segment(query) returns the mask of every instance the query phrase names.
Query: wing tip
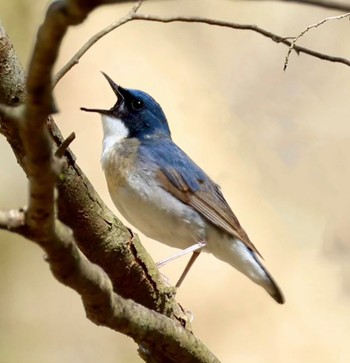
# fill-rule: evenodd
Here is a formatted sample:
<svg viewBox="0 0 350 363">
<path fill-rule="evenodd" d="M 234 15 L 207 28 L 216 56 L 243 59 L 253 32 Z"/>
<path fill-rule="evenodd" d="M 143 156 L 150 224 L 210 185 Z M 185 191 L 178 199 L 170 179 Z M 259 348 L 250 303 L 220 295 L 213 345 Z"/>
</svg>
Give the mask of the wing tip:
<svg viewBox="0 0 350 363">
<path fill-rule="evenodd" d="M 286 300 L 285 301 L 285 297 L 282 291 L 279 286 L 271 275 L 264 266 L 263 268 L 267 277 L 269 281 L 269 285 L 271 286 L 265 286 L 265 289 L 274 300 L 279 304 L 284 304 Z"/>
</svg>

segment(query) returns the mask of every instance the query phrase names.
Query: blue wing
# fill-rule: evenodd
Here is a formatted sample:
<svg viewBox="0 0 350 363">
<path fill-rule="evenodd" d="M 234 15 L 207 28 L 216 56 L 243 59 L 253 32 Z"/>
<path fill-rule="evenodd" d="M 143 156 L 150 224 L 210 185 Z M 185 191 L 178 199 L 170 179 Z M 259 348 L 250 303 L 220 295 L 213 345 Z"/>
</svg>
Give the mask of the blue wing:
<svg viewBox="0 0 350 363">
<path fill-rule="evenodd" d="M 242 227 L 223 196 L 219 186 L 210 179 L 203 170 L 182 151 L 178 146 L 169 139 L 143 140 L 140 146 L 140 154 L 150 162 L 154 163 L 159 169 L 158 176 L 161 183 L 164 188 L 183 202 L 191 206 L 195 209 L 210 222 L 220 229 L 239 239 L 246 244 L 248 248 L 254 251 L 261 256 Z"/>
<path fill-rule="evenodd" d="M 143 141 L 140 146 L 140 154 L 145 156 L 160 168 L 175 186 L 181 185 L 183 181 L 189 190 L 194 193 L 200 190 L 202 185 L 206 183 L 208 188 L 214 184 L 200 167 L 195 164 L 175 143 L 168 139 L 158 139 L 160 140 Z"/>
</svg>

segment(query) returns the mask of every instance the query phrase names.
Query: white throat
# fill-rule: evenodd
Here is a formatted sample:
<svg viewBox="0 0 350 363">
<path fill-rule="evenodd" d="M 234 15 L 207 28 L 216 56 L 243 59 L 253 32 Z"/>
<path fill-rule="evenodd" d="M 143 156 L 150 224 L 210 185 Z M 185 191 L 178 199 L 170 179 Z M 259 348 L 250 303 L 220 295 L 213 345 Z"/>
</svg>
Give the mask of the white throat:
<svg viewBox="0 0 350 363">
<path fill-rule="evenodd" d="M 101 156 L 102 162 L 106 158 L 113 147 L 124 139 L 128 137 L 129 134 L 128 130 L 124 124 L 120 119 L 110 116 L 106 115 L 102 115 L 102 119 L 103 131 L 104 135 L 103 137 L 102 158 Z"/>
</svg>

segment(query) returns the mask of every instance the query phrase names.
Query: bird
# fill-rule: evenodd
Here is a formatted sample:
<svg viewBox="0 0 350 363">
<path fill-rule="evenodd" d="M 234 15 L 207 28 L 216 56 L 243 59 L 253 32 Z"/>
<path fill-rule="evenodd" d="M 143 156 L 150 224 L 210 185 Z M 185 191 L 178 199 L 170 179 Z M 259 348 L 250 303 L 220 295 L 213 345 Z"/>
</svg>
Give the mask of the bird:
<svg viewBox="0 0 350 363">
<path fill-rule="evenodd" d="M 101 162 L 111 199 L 123 217 L 131 224 L 148 237 L 181 250 L 178 254 L 158 263 L 158 267 L 177 257 L 192 252 L 192 256 L 175 287 L 180 286 L 193 263 L 202 251 L 210 253 L 233 267 L 265 290 L 278 304 L 283 304 L 285 300 L 283 293 L 274 279 L 262 262 L 262 256 L 251 241 L 224 197 L 220 188 L 172 139 L 168 121 L 160 105 L 148 94 L 140 90 L 124 88 L 117 84 L 106 74 L 102 73 L 118 99 L 112 108 L 104 109 L 80 107 L 82 111 L 99 113 L 102 119 L 103 135 Z"/>
</svg>

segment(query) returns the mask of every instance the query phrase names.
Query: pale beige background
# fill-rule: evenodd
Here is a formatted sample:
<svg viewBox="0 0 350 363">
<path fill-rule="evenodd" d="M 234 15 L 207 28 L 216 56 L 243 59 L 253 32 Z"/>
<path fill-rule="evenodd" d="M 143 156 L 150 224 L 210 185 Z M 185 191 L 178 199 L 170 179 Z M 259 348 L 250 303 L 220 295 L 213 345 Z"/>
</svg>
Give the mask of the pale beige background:
<svg viewBox="0 0 350 363">
<path fill-rule="evenodd" d="M 202 25 L 135 22 L 122 27 L 99 42 L 61 82 L 55 92 L 60 114 L 55 118 L 65 135 L 75 130 L 77 137 L 72 146 L 79 163 L 108 205 L 115 210 L 109 197 L 99 163 L 102 133 L 98 116 L 81 113 L 78 107 L 110 107 L 116 100 L 99 71 L 103 70 L 123 86 L 145 90 L 159 101 L 168 117 L 175 141 L 220 184 L 227 199 L 264 257 L 268 266 L 284 290 L 287 300 L 286 306 L 278 306 L 259 288 L 228 266 L 207 255 L 201 256 L 178 294 L 178 300 L 194 314 L 194 331 L 224 362 L 259 363 L 295 362 L 344 363 L 350 360 L 349 334 L 350 330 L 349 206 L 350 160 L 349 86 L 350 68 L 318 60 L 305 55 L 293 54 L 287 73 L 282 72 L 286 48 L 256 34 Z M 32 243 L 3 232 L 0 236 L 0 363 L 35 362 L 39 363 L 78 362 L 139 362 L 133 340 L 104 328 L 100 328 L 87 321 L 78 295 L 55 281 L 43 259 L 43 252 Z M 275 2 L 188 1 L 146 3 L 141 12 L 168 15 L 197 15 L 259 25 L 283 35 L 295 35 L 306 26 L 335 13 L 315 8 Z M 36 28 L 43 17 L 46 1 L 1 1 L 0 7 L 1 18 L 14 42 L 25 65 Z M 26 182 L 4 139 L 0 138 L 1 158 L 0 195 L 1 208 L 19 207 L 26 203 Z M 70 30 L 61 52 L 59 65 L 63 65 L 85 40 L 105 25 L 125 14 L 131 6 L 107 6 L 94 12 L 84 25 Z M 349 22 L 345 20 L 326 25 L 309 33 L 303 40 L 304 44 L 320 51 L 350 58 Z M 176 251 L 141 237 L 156 261 Z M 162 270 L 172 281 L 176 280 L 186 261 L 181 260 Z"/>
</svg>

